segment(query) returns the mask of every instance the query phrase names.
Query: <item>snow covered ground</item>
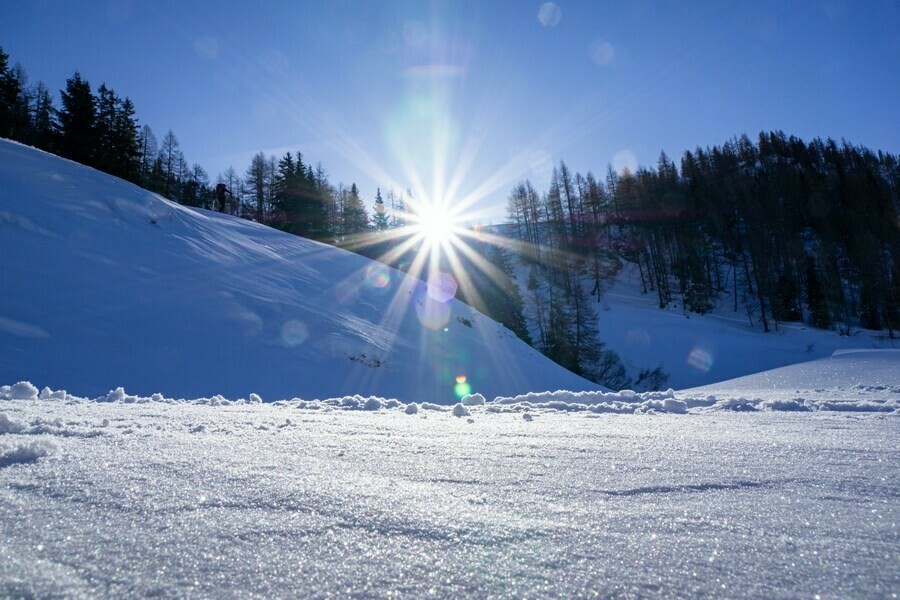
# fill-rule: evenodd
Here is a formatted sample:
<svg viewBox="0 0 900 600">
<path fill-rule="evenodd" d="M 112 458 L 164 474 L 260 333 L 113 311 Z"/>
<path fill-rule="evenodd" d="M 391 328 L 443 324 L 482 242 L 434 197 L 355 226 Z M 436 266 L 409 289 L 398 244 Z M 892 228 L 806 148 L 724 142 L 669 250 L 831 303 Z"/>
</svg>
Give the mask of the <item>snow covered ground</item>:
<svg viewBox="0 0 900 600">
<path fill-rule="evenodd" d="M 549 409 L 518 403 L 443 407 L 345 399 L 331 403 L 231 403 L 216 399 L 191 402 L 112 395 L 100 402 L 43 392 L 25 384 L 2 389 L 5 397 L 30 397 L 0 402 L 0 597 L 193 596 L 209 597 L 362 596 L 624 596 L 890 598 L 900 592 L 900 563 L 897 389 L 882 392 L 895 406 L 894 414 L 823 411 L 811 413 L 693 409 L 680 414 L 607 414 Z"/>
</svg>

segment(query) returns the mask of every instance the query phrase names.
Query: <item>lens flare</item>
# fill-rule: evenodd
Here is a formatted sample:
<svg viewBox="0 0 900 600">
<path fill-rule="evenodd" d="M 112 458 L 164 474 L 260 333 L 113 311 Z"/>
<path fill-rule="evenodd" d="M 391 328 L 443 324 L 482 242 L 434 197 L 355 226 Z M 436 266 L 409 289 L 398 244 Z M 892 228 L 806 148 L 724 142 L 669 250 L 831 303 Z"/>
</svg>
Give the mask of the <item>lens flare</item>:
<svg viewBox="0 0 900 600">
<path fill-rule="evenodd" d="M 451 274 L 445 271 L 441 271 L 430 276 L 427 283 L 427 294 L 432 299 L 445 304 L 455 297 L 458 286 L 456 281 Z"/>
<path fill-rule="evenodd" d="M 391 280 L 389 271 L 386 266 L 378 265 L 372 265 L 366 268 L 365 283 L 370 289 L 383 290 L 389 288 Z"/>
<path fill-rule="evenodd" d="M 284 345 L 288 347 L 294 347 L 302 344 L 309 338 L 309 330 L 305 323 L 295 320 L 290 320 L 283 325 L 281 329 L 281 340 Z"/>
<path fill-rule="evenodd" d="M 546 27 L 554 27 L 560 23 L 562 16 L 562 12 L 559 6 L 551 2 L 545 2 L 540 8 L 538 18 L 542 25 Z"/>
<path fill-rule="evenodd" d="M 457 397 L 461 399 L 471 393 L 471 385 L 467 382 L 467 378 L 464 374 L 456 377 L 456 384 L 454 387 L 454 391 Z"/>
<path fill-rule="evenodd" d="M 613 45 L 607 41 L 598 39 L 593 41 L 590 45 L 589 52 L 591 60 L 598 66 L 609 66 L 613 61 L 615 54 L 615 49 Z"/>
<path fill-rule="evenodd" d="M 687 360 L 687 363 L 699 371 L 705 373 L 709 371 L 714 363 L 714 359 L 711 353 L 701 348 L 696 347 L 691 350 Z"/>
<path fill-rule="evenodd" d="M 450 320 L 451 310 L 449 303 L 444 303 L 433 300 L 427 296 L 416 302 L 416 311 L 420 324 L 429 329 L 437 331 L 446 327 Z"/>
</svg>

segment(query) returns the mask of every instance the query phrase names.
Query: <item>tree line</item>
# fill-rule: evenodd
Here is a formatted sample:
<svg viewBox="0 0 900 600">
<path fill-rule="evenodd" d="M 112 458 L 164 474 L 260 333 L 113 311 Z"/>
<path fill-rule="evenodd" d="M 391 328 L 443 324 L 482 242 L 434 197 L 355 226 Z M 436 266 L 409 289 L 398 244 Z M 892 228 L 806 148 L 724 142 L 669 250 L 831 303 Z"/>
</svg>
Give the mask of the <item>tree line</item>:
<svg viewBox="0 0 900 600">
<path fill-rule="evenodd" d="M 123 98 L 104 83 L 94 92 L 89 82 L 77 72 L 67 80 L 57 107 L 49 90 L 42 82 L 29 86 L 27 73 L 20 64 L 9 66 L 9 57 L 0 47 L 0 136 L 21 142 L 95 168 L 134 183 L 184 205 L 208 208 L 212 206 L 212 185 L 205 169 L 186 160 L 175 134 L 170 129 L 160 142 L 149 125 L 139 125 L 134 104 L 128 97 Z M 342 243 L 358 234 L 403 225 L 401 215 L 406 209 L 408 193 L 388 191 L 385 199 L 377 189 L 374 208 L 389 206 L 391 211 L 385 210 L 370 217 L 356 183 L 332 185 L 322 164 L 313 165 L 298 151 L 279 158 L 259 153 L 253 157 L 242 177 L 232 166 L 217 176 L 216 183 L 224 183 L 233 194 L 228 206 L 230 212 L 305 237 L 331 243 Z"/>
<path fill-rule="evenodd" d="M 571 173 L 563 161 L 554 169 L 548 191 L 539 194 L 527 180 L 513 187 L 508 200 L 508 221 L 523 261 L 530 266 L 531 318 L 540 334 L 537 343 L 554 359 L 576 372 L 597 374 L 597 347 L 583 347 L 584 334 L 595 334 L 596 320 L 585 308 L 585 289 L 599 301 L 603 287 L 626 261 L 636 266 L 645 293 L 653 294 L 661 308 L 680 302 L 684 310 L 702 314 L 724 303 L 767 332 L 785 322 L 803 322 L 849 335 L 852 326 L 882 330 L 892 339 L 900 323 L 900 239 L 897 214 L 900 203 L 900 166 L 895 155 L 828 139 L 804 140 L 775 131 L 760 133 L 755 143 L 745 134 L 716 147 L 684 152 L 679 168 L 663 151 L 655 168 L 642 167 L 618 173 L 608 166 L 604 182 L 588 174 Z M 640 375 L 653 379 L 665 374 L 649 371 Z M 612 359 L 612 371 L 622 374 Z"/>
</svg>

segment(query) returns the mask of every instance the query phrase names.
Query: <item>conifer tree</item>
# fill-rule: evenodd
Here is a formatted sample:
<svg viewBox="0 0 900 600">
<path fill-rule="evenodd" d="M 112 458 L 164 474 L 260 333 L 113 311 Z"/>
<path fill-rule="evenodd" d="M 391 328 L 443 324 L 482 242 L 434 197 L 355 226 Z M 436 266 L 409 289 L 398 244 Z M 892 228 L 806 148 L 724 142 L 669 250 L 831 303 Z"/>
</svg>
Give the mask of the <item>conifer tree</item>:
<svg viewBox="0 0 900 600">
<path fill-rule="evenodd" d="M 359 190 L 354 182 L 349 189 L 345 203 L 343 207 L 343 215 L 342 222 L 344 234 L 350 236 L 363 233 L 369 230 L 368 217 L 362 200 L 359 195 Z"/>
<path fill-rule="evenodd" d="M 173 200 L 178 200 L 177 194 L 180 190 L 178 189 L 181 182 L 180 175 L 184 168 L 184 159 L 180 149 L 180 145 L 173 131 L 170 129 L 164 138 L 159 154 L 159 160 L 162 170 L 162 186 L 161 193 L 166 197 Z"/>
<path fill-rule="evenodd" d="M 377 188 L 375 200 L 373 208 L 375 213 L 374 218 L 374 226 L 377 231 L 384 231 L 388 226 L 388 218 L 386 212 L 385 204 L 380 191 L 380 188 Z"/>
<path fill-rule="evenodd" d="M 89 82 L 83 79 L 77 71 L 73 77 L 66 81 L 66 89 L 61 91 L 61 107 L 59 114 L 60 135 L 58 149 L 62 156 L 86 165 L 93 166 L 97 147 L 96 128 L 96 108 Z"/>
<path fill-rule="evenodd" d="M 32 96 L 31 117 L 31 134 L 30 143 L 40 149 L 47 151 L 53 151 L 58 128 L 56 113 L 49 90 L 43 83 L 39 81 Z"/>
<path fill-rule="evenodd" d="M 152 130 L 148 125 L 144 125 L 139 135 L 139 182 L 145 187 L 153 191 L 159 191 L 158 185 L 152 180 L 153 166 L 158 154 L 157 140 Z"/>
</svg>

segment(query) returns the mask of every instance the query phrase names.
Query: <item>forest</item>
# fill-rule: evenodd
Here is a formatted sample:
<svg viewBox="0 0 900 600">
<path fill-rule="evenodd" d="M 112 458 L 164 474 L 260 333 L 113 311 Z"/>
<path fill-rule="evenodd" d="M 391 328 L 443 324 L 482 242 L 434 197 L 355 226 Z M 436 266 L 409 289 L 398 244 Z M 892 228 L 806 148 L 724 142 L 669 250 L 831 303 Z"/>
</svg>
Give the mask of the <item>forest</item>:
<svg viewBox="0 0 900 600">
<path fill-rule="evenodd" d="M 585 288 L 600 301 L 603 289 L 625 261 L 638 266 L 644 293 L 653 294 L 662 309 L 677 301 L 688 311 L 701 314 L 725 303 L 767 333 L 782 323 L 796 321 L 848 335 L 852 326 L 882 330 L 893 340 L 897 328 L 900 293 L 900 241 L 898 217 L 900 170 L 896 156 L 828 139 L 803 140 L 777 131 L 760 133 L 755 143 L 746 134 L 715 147 L 684 152 L 680 167 L 663 152 L 656 167 L 618 173 L 608 166 L 604 182 L 592 175 L 572 174 L 563 161 L 554 170 L 548 191 L 539 194 L 527 180 L 513 188 L 508 203 L 509 220 L 523 260 L 532 266 L 527 287 L 534 290 L 531 315 L 541 335 L 538 344 L 555 360 L 577 372 L 598 374 L 597 351 L 583 352 L 584 327 L 590 340 L 595 328 L 590 311 L 585 311 Z M 600 380 L 608 381 L 611 375 L 600 373 Z"/>
<path fill-rule="evenodd" d="M 898 156 L 827 138 L 807 141 L 773 130 L 752 139 L 745 133 L 717 146 L 685 151 L 678 164 L 662 151 L 655 166 L 617 172 L 607 165 L 603 178 L 571 172 L 563 161 L 554 169 L 548 190 L 538 191 L 527 179 L 515 185 L 508 196 L 507 223 L 491 229 L 504 243 L 472 242 L 492 266 L 490 277 L 463 258 L 478 293 L 459 292 L 461 298 L 497 320 L 564 367 L 613 388 L 660 388 L 667 377 L 659 368 L 642 371 L 632 381 L 614 352 L 604 347 L 595 306 L 624 264 L 636 265 L 644 292 L 653 296 L 661 309 L 676 305 L 699 315 L 724 305 L 767 333 L 785 322 L 798 322 L 848 335 L 854 326 L 883 331 L 893 340 L 900 322 L 900 167 Z M 0 49 L 0 135 L 59 155 L 122 178 L 186 206 L 211 207 L 213 181 L 200 164 L 189 165 L 172 130 L 159 142 L 149 125 L 139 125 L 134 104 L 103 83 L 96 90 L 76 71 L 59 94 L 59 107 L 45 84 L 30 85 L 25 70 Z M 411 193 L 376 190 L 371 217 L 357 185 L 330 184 L 326 169 L 297 152 L 278 158 L 258 152 L 242 175 L 230 168 L 215 178 L 233 191 L 229 212 L 304 237 L 343 246 L 378 260 L 392 244 L 376 236 L 383 230 L 402 227 Z M 406 257 L 393 256 L 391 265 L 401 267 Z"/>
</svg>

